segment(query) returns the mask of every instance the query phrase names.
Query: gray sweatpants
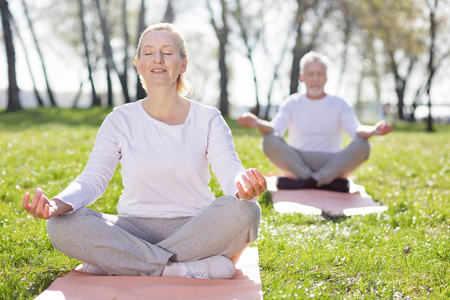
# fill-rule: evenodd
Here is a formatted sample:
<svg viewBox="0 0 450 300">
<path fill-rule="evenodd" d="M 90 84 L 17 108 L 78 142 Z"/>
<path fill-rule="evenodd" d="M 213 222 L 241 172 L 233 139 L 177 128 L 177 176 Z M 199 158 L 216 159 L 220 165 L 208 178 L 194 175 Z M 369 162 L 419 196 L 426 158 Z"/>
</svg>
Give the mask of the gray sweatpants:
<svg viewBox="0 0 450 300">
<path fill-rule="evenodd" d="M 303 179 L 314 178 L 319 186 L 327 184 L 338 178 L 347 178 L 353 172 L 369 157 L 370 149 L 369 142 L 365 139 L 357 138 L 343 150 L 337 153 L 323 152 L 308 152 L 295 149 L 286 143 L 283 138 L 272 133 L 265 136 L 263 140 L 263 148 L 266 155 L 273 164 L 279 169 L 283 176 Z"/>
<path fill-rule="evenodd" d="M 128 275 L 159 276 L 162 272 L 168 261 L 188 261 L 200 259 L 215 255 L 222 255 L 229 257 L 239 254 L 248 244 L 256 239 L 260 218 L 260 208 L 258 202 L 240 201 L 229 195 L 215 199 L 204 211 L 193 217 L 169 218 L 141 218 L 103 214 L 93 210 L 84 208 L 70 214 L 54 217 L 47 221 L 47 231 L 52 244 L 59 251 L 69 256 L 101 268 L 110 273 L 117 275 Z"/>
</svg>

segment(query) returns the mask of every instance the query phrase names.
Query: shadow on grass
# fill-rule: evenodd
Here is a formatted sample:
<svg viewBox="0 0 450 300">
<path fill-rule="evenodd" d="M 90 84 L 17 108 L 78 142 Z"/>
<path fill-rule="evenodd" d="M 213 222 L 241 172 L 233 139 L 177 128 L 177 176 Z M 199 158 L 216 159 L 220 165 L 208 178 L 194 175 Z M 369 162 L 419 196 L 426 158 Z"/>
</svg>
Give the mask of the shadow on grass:
<svg viewBox="0 0 450 300">
<path fill-rule="evenodd" d="M 323 212 L 319 217 L 320 218 L 306 218 L 302 220 L 303 223 L 308 224 L 315 224 L 323 220 L 328 221 L 335 223 L 341 223 L 345 221 L 351 217 L 349 216 L 331 216 Z M 261 206 L 263 213 L 266 212 L 271 214 L 273 213 L 278 214 L 275 210 L 273 205 L 272 198 L 270 192 L 266 191 L 259 198 L 259 202 Z M 299 215 L 304 216 L 306 215 L 303 215 L 299 213 Z M 296 213 L 292 214 L 295 215 Z"/>
<path fill-rule="evenodd" d="M 17 131 L 34 127 L 39 127 L 43 125 L 85 126 L 90 126 L 98 128 L 107 115 L 111 112 L 111 108 L 96 107 L 88 109 L 71 109 L 49 108 L 43 108 L 29 109 L 13 112 L 0 112 L 0 129 L 5 129 L 13 131 Z"/>
</svg>

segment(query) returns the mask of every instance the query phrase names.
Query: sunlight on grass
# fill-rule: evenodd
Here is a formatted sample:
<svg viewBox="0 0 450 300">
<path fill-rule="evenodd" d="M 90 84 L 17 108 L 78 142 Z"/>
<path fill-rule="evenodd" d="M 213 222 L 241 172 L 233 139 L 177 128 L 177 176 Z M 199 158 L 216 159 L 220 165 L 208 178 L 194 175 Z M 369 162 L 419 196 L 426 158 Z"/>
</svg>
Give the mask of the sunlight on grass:
<svg viewBox="0 0 450 300">
<path fill-rule="evenodd" d="M 377 298 L 388 299 L 444 299 L 450 297 L 450 156 L 449 152 L 450 126 L 440 125 L 435 133 L 425 133 L 420 125 L 415 125 L 415 130 L 408 129 L 407 123 L 401 123 L 396 132 L 384 137 L 373 138 L 370 159 L 355 173 L 354 180 L 365 187 L 375 200 L 390 207 L 385 213 L 334 219 L 329 222 L 320 217 L 295 214 L 280 215 L 273 210 L 269 194 L 265 193 L 260 199 L 262 214 L 259 239 L 253 244 L 259 248 L 264 299 L 300 299 L 307 298 L 330 299 L 340 298 L 353 299 Z M 83 170 L 100 124 L 109 111 L 101 108 L 90 110 L 72 110 L 40 109 L 0 115 L 0 228 L 1 232 L 0 255 L 0 299 L 30 299 L 37 295 L 57 277 L 65 274 L 79 263 L 55 251 L 46 236 L 45 221 L 32 219 L 21 208 L 21 200 L 25 192 L 40 186 L 49 196 L 58 193 Z M 245 167 L 257 167 L 265 174 L 277 171 L 263 154 L 257 132 L 238 127 L 233 120 L 228 120 L 234 134 L 236 149 Z M 91 208 L 109 213 L 116 213 L 117 200 L 122 190 L 119 168 L 105 193 Z M 214 176 L 210 185 L 218 197 L 222 193 Z"/>
</svg>

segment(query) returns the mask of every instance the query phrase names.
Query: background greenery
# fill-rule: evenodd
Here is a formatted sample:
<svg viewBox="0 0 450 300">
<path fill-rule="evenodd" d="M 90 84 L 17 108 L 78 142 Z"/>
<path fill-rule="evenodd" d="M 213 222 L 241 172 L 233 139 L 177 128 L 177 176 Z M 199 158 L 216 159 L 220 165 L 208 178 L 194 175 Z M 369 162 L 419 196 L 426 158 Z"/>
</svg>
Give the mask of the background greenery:
<svg viewBox="0 0 450 300">
<path fill-rule="evenodd" d="M 356 172 L 354 181 L 365 186 L 369 194 L 382 204 L 390 207 L 385 213 L 326 220 L 321 217 L 295 214 L 278 214 L 272 208 L 269 194 L 265 193 L 260 200 L 263 215 L 258 240 L 254 243 L 259 249 L 261 275 L 265 299 L 321 298 L 372 299 L 441 299 L 450 298 L 450 168 L 449 149 L 450 125 L 438 125 L 435 133 L 423 133 L 423 124 L 399 123 L 395 132 L 387 136 L 373 138 L 371 158 Z M 92 147 L 98 127 L 109 111 L 101 107 L 87 110 L 36 109 L 0 115 L 0 299 L 31 299 L 47 287 L 57 276 L 61 276 L 77 265 L 77 261 L 55 251 L 46 236 L 45 221 L 33 219 L 22 210 L 21 203 L 24 193 L 39 186 L 49 195 L 54 195 L 62 189 L 82 171 Z M 228 120 L 234 134 L 237 151 L 245 167 L 257 167 L 265 173 L 276 172 L 274 168 L 264 156 L 260 146 L 260 137 L 257 132 L 236 126 L 234 121 Z M 117 171 L 106 192 L 91 208 L 111 213 L 116 213 L 116 200 L 121 192 L 121 178 Z M 214 178 L 211 185 L 216 195 L 222 194 Z"/>
</svg>

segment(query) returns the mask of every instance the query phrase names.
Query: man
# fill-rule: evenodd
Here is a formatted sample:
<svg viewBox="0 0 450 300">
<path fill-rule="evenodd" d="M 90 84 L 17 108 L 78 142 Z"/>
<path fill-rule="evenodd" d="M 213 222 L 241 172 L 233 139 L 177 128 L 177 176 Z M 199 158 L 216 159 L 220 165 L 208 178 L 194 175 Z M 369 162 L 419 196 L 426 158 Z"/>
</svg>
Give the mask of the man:
<svg viewBox="0 0 450 300">
<path fill-rule="evenodd" d="M 250 128 L 257 128 L 263 136 L 263 147 L 266 155 L 281 173 L 283 177 L 278 177 L 277 183 L 278 189 L 291 189 L 314 188 L 344 192 L 349 192 L 349 182 L 347 178 L 368 158 L 370 151 L 369 138 L 375 135 L 385 135 L 393 131 L 393 127 L 384 121 L 380 121 L 373 126 L 362 125 L 358 120 L 352 107 L 341 98 L 327 94 L 324 89 L 327 79 L 327 65 L 328 59 L 324 56 L 315 52 L 309 52 L 300 60 L 300 81 L 306 85 L 306 95 L 297 93 L 290 96 L 283 102 L 275 118 L 270 122 L 261 119 L 248 112 L 238 119 L 238 125 Z M 344 131 L 353 139 L 352 143 L 342 150 L 342 144 Z M 283 135 L 288 129 L 288 142 L 284 142 Z"/>
</svg>

